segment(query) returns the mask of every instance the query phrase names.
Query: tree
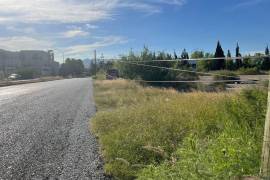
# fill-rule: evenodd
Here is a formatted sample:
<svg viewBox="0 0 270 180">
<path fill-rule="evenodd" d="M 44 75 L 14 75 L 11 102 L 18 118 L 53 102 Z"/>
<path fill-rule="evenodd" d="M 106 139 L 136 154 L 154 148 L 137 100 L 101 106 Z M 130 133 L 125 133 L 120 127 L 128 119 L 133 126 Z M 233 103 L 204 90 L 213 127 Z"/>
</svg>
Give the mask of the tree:
<svg viewBox="0 0 270 180">
<path fill-rule="evenodd" d="M 227 58 L 231 58 L 231 56 L 232 58 L 231 53 L 229 49 L 227 53 Z"/>
<path fill-rule="evenodd" d="M 72 76 L 76 77 L 80 76 L 84 73 L 85 67 L 84 69 L 83 61 L 81 60 L 67 58 L 65 62 L 65 63 L 62 64 L 59 72 L 61 74 L 59 75 L 66 76 Z"/>
<path fill-rule="evenodd" d="M 32 79 L 40 76 L 40 73 L 35 70 L 36 69 L 30 68 L 22 68 L 18 69 L 16 73 L 19 75 L 20 75 L 20 79 Z"/>
<path fill-rule="evenodd" d="M 191 55 L 192 60 L 193 59 L 197 59 L 205 57 L 204 56 L 204 52 L 202 51 L 194 51 Z"/>
<path fill-rule="evenodd" d="M 243 65 L 242 59 L 236 59 L 236 68 L 238 69 L 242 67 Z M 242 57 L 241 53 L 240 52 L 240 48 L 238 43 L 237 42 L 236 53 L 236 57 L 238 57 L 238 58 Z"/>
<path fill-rule="evenodd" d="M 181 59 L 180 66 L 187 66 L 185 67 L 189 66 L 187 59 L 189 59 L 189 55 L 186 50 L 187 49 L 184 49 L 181 54 Z"/>
<path fill-rule="evenodd" d="M 197 70 L 200 71 L 209 71 L 210 69 L 210 67 L 207 60 L 201 60 L 197 61 Z M 194 59 L 198 59 L 206 57 L 204 56 L 206 55 L 210 55 L 209 53 L 205 53 L 205 55 L 203 51 L 195 51 L 191 54 L 191 58 Z"/>
<path fill-rule="evenodd" d="M 181 57 L 181 59 L 189 59 L 189 55 L 186 50 L 185 48 L 182 52 Z"/>
<path fill-rule="evenodd" d="M 269 55 L 270 55 L 269 51 L 269 47 L 267 46 L 265 50 L 265 56 L 267 56 L 269 57 L 265 57 L 263 60 L 261 67 L 262 70 L 270 70 L 270 59 Z"/>
<path fill-rule="evenodd" d="M 221 58 L 222 59 L 217 59 L 212 62 L 212 68 L 213 70 L 217 70 L 224 69 L 225 67 L 225 59 L 224 59 L 225 57 L 224 52 L 221 46 L 220 41 L 218 41 L 216 49 L 215 56 L 213 57 L 217 58 Z"/>
<path fill-rule="evenodd" d="M 234 70 L 234 64 L 232 59 L 230 58 L 232 57 L 231 54 L 230 50 L 228 50 L 227 55 L 226 68 L 226 69 L 230 70 Z"/>
<path fill-rule="evenodd" d="M 96 74 L 96 68 L 97 70 L 96 65 L 93 60 L 91 60 L 90 65 L 90 67 L 89 72 L 91 76 Z"/>
<path fill-rule="evenodd" d="M 144 46 L 143 50 L 141 54 L 141 60 L 144 61 L 148 61 L 152 60 L 152 54 L 147 46 Z"/>
<path fill-rule="evenodd" d="M 179 58 L 178 57 L 175 51 L 174 52 L 174 58 L 175 60 Z"/>
</svg>

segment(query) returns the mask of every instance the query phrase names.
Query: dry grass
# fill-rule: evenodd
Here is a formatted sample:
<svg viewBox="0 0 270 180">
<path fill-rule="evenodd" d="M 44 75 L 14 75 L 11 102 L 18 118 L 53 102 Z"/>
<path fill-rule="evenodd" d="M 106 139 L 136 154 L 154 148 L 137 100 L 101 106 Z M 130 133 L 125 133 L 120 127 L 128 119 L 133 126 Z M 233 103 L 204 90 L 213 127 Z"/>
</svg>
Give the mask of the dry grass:
<svg viewBox="0 0 270 180">
<path fill-rule="evenodd" d="M 205 147 L 207 143 L 212 146 L 210 150 L 205 149 L 198 154 L 209 153 L 202 157 L 213 157 L 217 167 L 221 166 L 217 171 L 209 172 L 224 178 L 230 171 L 233 175 L 239 175 L 246 172 L 254 172 L 258 169 L 249 165 L 258 162 L 259 153 L 260 148 L 256 140 L 244 135 L 249 124 L 247 122 L 252 124 L 255 117 L 259 119 L 256 123 L 261 121 L 264 117 L 260 115 L 264 110 L 254 113 L 254 109 L 262 106 L 266 98 L 264 94 L 256 91 L 249 93 L 245 96 L 250 97 L 251 101 L 242 96 L 240 92 L 220 93 L 210 93 L 202 92 L 180 93 L 172 89 L 160 89 L 149 87 L 143 87 L 131 81 L 122 80 L 108 81 L 103 81 L 95 81 L 95 99 L 99 111 L 92 121 L 91 126 L 94 132 L 99 138 L 106 163 L 105 168 L 105 172 L 121 179 L 134 179 L 140 174 L 142 179 L 162 176 L 158 173 L 163 171 L 165 176 L 171 176 L 171 173 L 176 173 L 178 178 L 184 177 L 184 172 L 188 175 L 192 173 L 196 175 L 196 170 L 192 171 L 194 166 L 192 165 L 193 157 L 189 156 L 183 157 L 186 161 L 181 163 L 173 172 L 170 166 L 162 166 L 154 172 L 151 169 L 142 174 L 140 172 L 148 166 L 156 166 L 161 163 L 172 160 L 173 164 L 179 164 L 179 160 L 175 158 L 174 154 L 181 148 L 183 148 L 183 142 L 189 142 L 189 137 L 195 135 L 200 138 L 198 142 L 203 142 L 200 148 Z M 256 148 L 239 155 L 244 157 L 254 153 L 254 157 L 246 160 L 243 172 L 234 171 L 234 165 L 242 162 L 237 162 L 233 154 L 231 161 L 225 160 L 220 157 L 220 152 L 226 145 L 221 137 L 220 143 L 214 141 L 227 129 L 229 129 L 229 135 L 226 131 L 224 137 L 238 137 L 243 134 L 243 138 L 239 138 L 239 142 L 244 143 L 248 143 L 245 139 L 250 139 Z M 181 169 L 180 165 L 187 166 L 191 165 L 190 170 Z M 253 100 L 253 96 L 260 99 L 261 104 Z M 188 152 L 193 149 L 188 146 L 183 150 Z M 255 132 L 261 132 L 261 125 L 255 126 L 260 128 Z M 237 143 L 230 148 L 235 152 L 234 146 L 241 143 Z M 228 173 L 224 171 L 223 167 L 227 167 Z"/>
</svg>

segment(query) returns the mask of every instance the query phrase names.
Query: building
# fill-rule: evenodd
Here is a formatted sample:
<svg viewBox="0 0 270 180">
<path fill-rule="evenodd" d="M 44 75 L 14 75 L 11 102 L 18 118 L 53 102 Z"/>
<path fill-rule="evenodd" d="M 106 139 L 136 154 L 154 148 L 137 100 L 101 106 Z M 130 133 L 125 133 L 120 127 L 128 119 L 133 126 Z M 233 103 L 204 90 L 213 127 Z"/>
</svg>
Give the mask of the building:
<svg viewBox="0 0 270 180">
<path fill-rule="evenodd" d="M 54 75 L 58 73 L 59 67 L 59 63 L 54 61 L 54 55 L 53 51 L 44 51 L 32 50 L 13 52 L 4 50 L 0 50 L 0 76 L 7 76 L 13 73 L 16 73 L 18 70 L 27 68 L 28 69 L 32 69 L 36 71 L 38 75 L 45 76 Z"/>
</svg>

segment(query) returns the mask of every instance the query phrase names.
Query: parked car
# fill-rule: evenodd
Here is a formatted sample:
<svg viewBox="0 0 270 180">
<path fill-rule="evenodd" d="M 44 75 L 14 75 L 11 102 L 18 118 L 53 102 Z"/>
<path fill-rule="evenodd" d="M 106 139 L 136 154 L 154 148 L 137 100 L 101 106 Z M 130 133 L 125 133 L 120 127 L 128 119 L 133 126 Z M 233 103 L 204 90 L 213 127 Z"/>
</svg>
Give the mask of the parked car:
<svg viewBox="0 0 270 180">
<path fill-rule="evenodd" d="M 116 69 L 109 69 L 106 74 L 106 79 L 109 80 L 113 80 L 119 78 L 119 71 Z"/>
<path fill-rule="evenodd" d="M 8 80 L 16 80 L 20 79 L 20 75 L 16 74 L 11 74 L 8 78 Z"/>
</svg>

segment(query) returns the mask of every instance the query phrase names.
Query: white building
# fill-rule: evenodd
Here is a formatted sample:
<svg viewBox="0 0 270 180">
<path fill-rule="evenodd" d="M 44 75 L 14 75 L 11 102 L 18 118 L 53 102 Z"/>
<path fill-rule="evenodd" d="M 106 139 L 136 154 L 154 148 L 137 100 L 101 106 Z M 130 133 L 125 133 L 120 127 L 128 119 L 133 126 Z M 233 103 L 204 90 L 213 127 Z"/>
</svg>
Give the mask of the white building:
<svg viewBox="0 0 270 180">
<path fill-rule="evenodd" d="M 12 52 L 10 51 L 0 50 L 0 75 L 3 74 L 6 76 L 10 74 L 15 73 L 19 70 L 21 69 L 28 68 L 34 69 L 36 72 L 42 76 L 45 76 L 54 75 L 58 73 L 59 65 L 59 63 L 55 62 L 54 59 L 54 55 L 53 51 L 39 51 L 35 50 L 27 51 Z"/>
</svg>

